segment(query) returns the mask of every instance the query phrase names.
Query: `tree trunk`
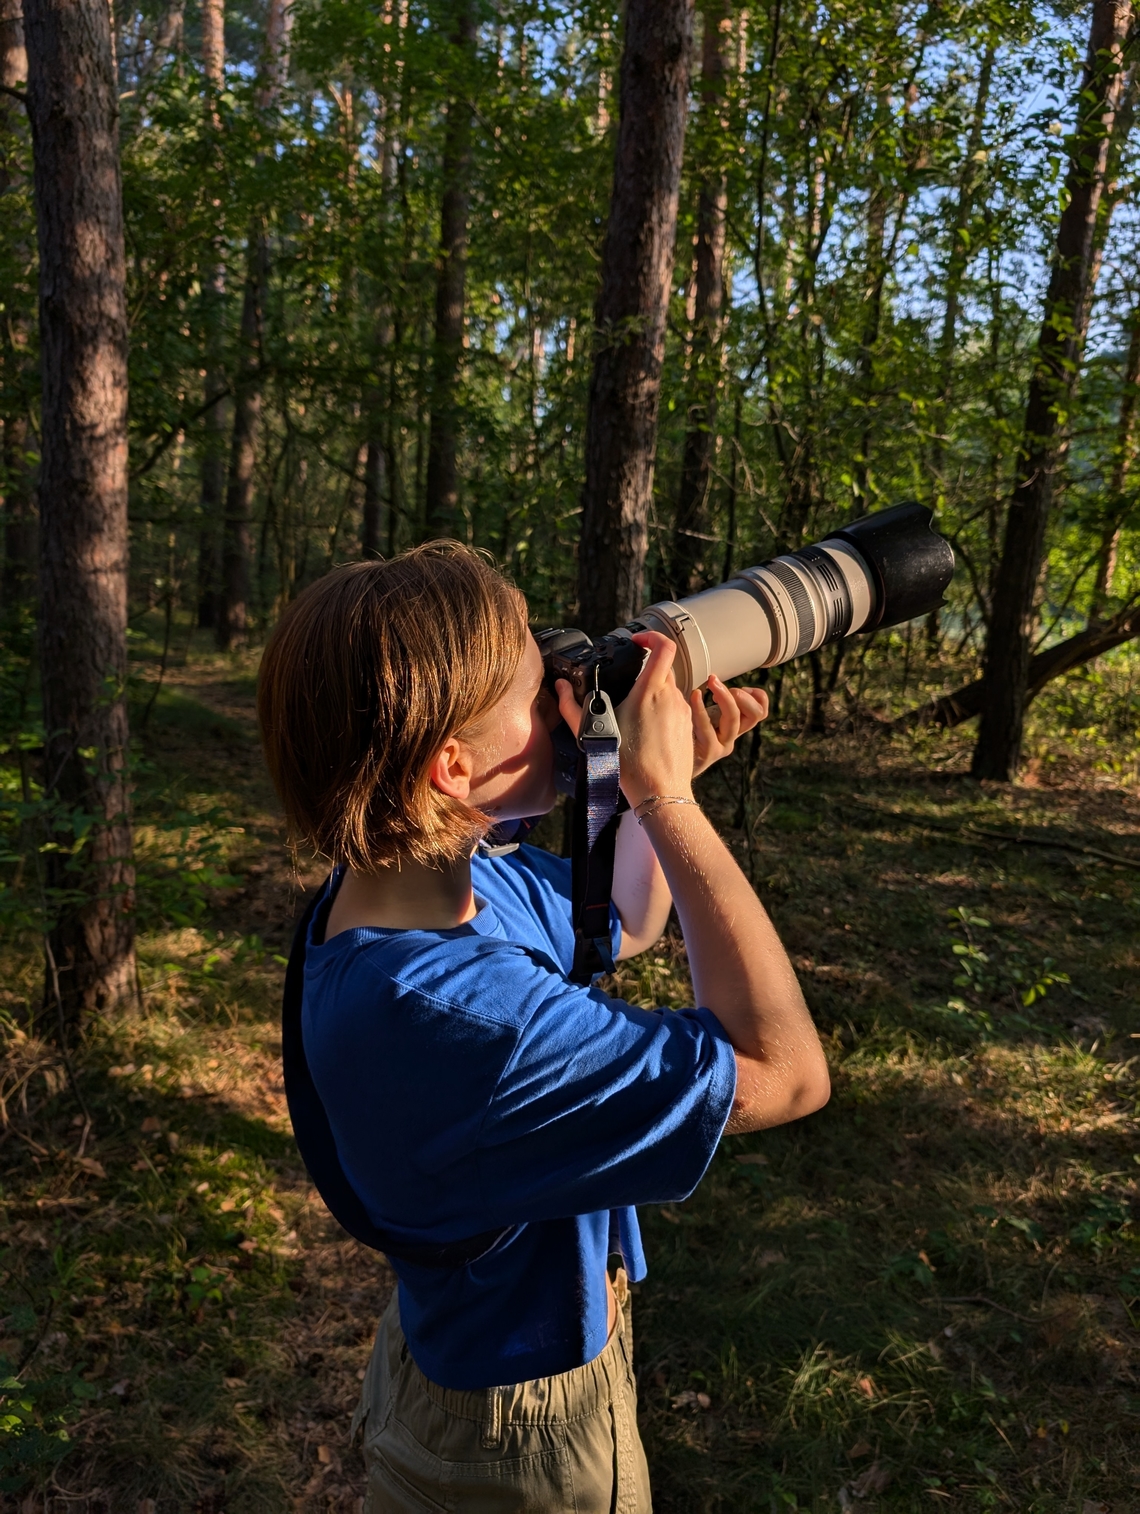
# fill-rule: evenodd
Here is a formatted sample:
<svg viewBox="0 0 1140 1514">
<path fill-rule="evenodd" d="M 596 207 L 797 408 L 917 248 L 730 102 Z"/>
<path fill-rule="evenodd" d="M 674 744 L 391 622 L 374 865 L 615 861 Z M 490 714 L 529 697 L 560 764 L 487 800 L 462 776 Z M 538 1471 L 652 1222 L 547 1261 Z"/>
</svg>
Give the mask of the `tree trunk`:
<svg viewBox="0 0 1140 1514">
<path fill-rule="evenodd" d="M 981 64 L 971 123 L 959 185 L 946 272 L 945 305 L 939 343 L 939 395 L 934 409 L 931 465 L 935 494 L 944 491 L 944 429 L 953 385 L 955 349 L 962 288 L 970 260 L 971 250 L 967 234 L 981 170 L 978 156 L 981 151 L 997 46 L 991 41 L 987 45 Z"/>
<path fill-rule="evenodd" d="M 32 132 L 39 251 L 42 406 L 40 645 L 45 740 L 43 778 L 62 849 L 45 853 L 49 897 L 58 913 L 46 939 L 47 965 L 43 1026 L 62 1038 L 89 1013 L 110 1008 L 133 993 L 135 982 L 132 861 L 126 708 L 128 547 L 127 327 L 117 92 L 108 6 L 100 0 L 27 0 L 28 108 Z"/>
<path fill-rule="evenodd" d="M 221 581 L 215 630 L 219 649 L 230 650 L 245 643 L 248 634 L 252 554 L 252 520 L 257 450 L 261 424 L 263 368 L 262 327 L 270 264 L 267 228 L 256 215 L 250 225 L 243 299 L 238 370 L 234 386 L 233 422 L 222 534 Z M 262 81 L 255 102 L 265 116 L 276 106 L 287 75 L 292 0 L 270 0 L 262 68 Z"/>
<path fill-rule="evenodd" d="M 252 227 L 243 295 L 238 371 L 234 389 L 233 424 L 223 520 L 221 582 L 215 631 L 218 648 L 227 651 L 244 644 L 247 636 L 251 582 L 252 516 L 257 452 L 262 408 L 262 375 L 261 328 L 269 266 L 268 238 L 262 225 Z"/>
<path fill-rule="evenodd" d="M 1062 460 L 1081 348 L 1098 227 L 1098 213 L 1121 82 L 1121 50 L 1131 13 L 1131 0 L 1093 0 L 1088 56 L 1076 104 L 1077 121 L 1070 145 L 1070 161 L 1066 183 L 1068 202 L 1060 218 L 1035 366 L 1029 385 L 1022 441 L 997 572 L 986 651 L 985 696 L 972 770 L 974 777 L 1009 781 L 1016 772 L 1021 752 L 1031 641 L 1036 618 L 1035 603 L 1056 474 Z"/>
<path fill-rule="evenodd" d="M 705 0 L 703 15 L 700 139 L 706 169 L 700 178 L 696 238 L 696 294 L 692 341 L 688 417 L 669 566 L 662 589 L 675 598 L 707 586 L 708 572 L 711 479 L 717 439 L 716 424 L 721 371 L 721 340 L 724 320 L 727 184 L 723 163 L 725 87 L 733 39 L 728 0 Z"/>
<path fill-rule="evenodd" d="M 470 193 L 472 115 L 469 72 L 476 39 L 476 16 L 472 0 L 457 0 L 452 41 L 456 72 L 448 107 L 442 171 L 443 186 L 437 279 L 430 422 L 425 503 L 427 536 L 444 538 L 454 532 L 459 500 L 457 455 L 459 427 L 458 393 L 463 351 L 465 284 Z"/>
<path fill-rule="evenodd" d="M 692 45 L 693 0 L 627 0 L 620 80 L 620 113 L 610 208 L 595 315 L 595 347 L 586 424 L 583 508 L 579 556 L 579 619 L 590 632 L 604 632 L 629 619 L 641 605 L 655 458 L 657 420 L 667 312 L 671 283 Z"/>
<path fill-rule="evenodd" d="M 1101 620 L 1106 603 L 1112 593 L 1121 533 L 1121 520 L 1127 509 L 1124 489 L 1135 451 L 1134 431 L 1137 399 L 1140 388 L 1140 306 L 1132 311 L 1129 323 L 1130 337 L 1125 366 L 1123 390 L 1118 418 L 1109 491 L 1110 518 L 1103 530 L 1098 554 L 1096 575 L 1090 611 L 1090 623 Z"/>
<path fill-rule="evenodd" d="M 30 599 L 35 577 L 36 543 L 36 518 L 32 472 L 28 462 L 30 440 L 27 409 L 22 397 L 27 386 L 24 374 L 31 313 L 24 300 L 25 290 L 12 288 L 3 296 L 8 332 L 0 357 L 0 369 L 6 369 L 2 387 L 11 398 L 0 420 L 4 432 L 0 452 L 0 504 L 3 508 L 4 560 L 0 590 L 0 604 L 9 609 Z M 21 0 L 0 0 L 0 90 L 20 91 L 27 80 L 27 65 Z M 16 139 L 22 132 L 24 110 L 13 96 L 0 91 L 0 138 Z M 20 179 L 18 164 L 0 153 L 0 197 L 15 187 Z M 14 250 L 14 261 L 33 264 L 31 249 L 20 238 Z"/>
<path fill-rule="evenodd" d="M 1025 702 L 1026 708 L 1050 681 L 1119 646 L 1140 636 L 1140 607 L 1131 605 L 1107 622 L 1091 626 L 1029 659 Z M 985 681 L 980 679 L 883 724 L 884 731 L 899 731 L 927 725 L 954 727 L 984 711 Z"/>
<path fill-rule="evenodd" d="M 206 405 L 200 480 L 200 516 L 197 597 L 197 623 L 200 628 L 216 629 L 219 585 L 219 550 L 226 479 L 225 440 L 228 424 L 228 405 L 219 397 L 227 387 L 222 355 L 226 273 L 221 238 L 215 243 L 215 261 L 203 282 L 203 316 L 207 361 L 203 397 Z M 224 86 L 224 0 L 204 0 L 200 11 L 202 60 L 207 90 L 206 111 L 208 131 L 218 140 L 221 127 L 216 101 Z M 215 171 L 220 171 L 220 161 L 215 161 Z"/>
</svg>

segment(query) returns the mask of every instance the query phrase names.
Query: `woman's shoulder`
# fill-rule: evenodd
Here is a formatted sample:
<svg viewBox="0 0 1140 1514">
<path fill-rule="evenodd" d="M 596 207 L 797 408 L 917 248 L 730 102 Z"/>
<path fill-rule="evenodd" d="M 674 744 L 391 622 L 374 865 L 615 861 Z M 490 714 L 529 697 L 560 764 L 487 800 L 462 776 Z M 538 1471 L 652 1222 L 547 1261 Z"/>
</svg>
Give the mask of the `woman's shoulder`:
<svg viewBox="0 0 1140 1514">
<path fill-rule="evenodd" d="M 514 1027 L 522 1027 L 552 990 L 565 982 L 559 964 L 546 952 L 502 936 L 471 931 L 442 933 L 402 931 L 378 934 L 360 932 L 358 940 L 342 945 L 334 971 L 306 974 L 306 998 L 310 1004 L 335 1003 L 343 1014 L 365 1005 L 370 1016 L 391 1012 L 402 1018 L 428 1019 L 439 1013 Z"/>
</svg>

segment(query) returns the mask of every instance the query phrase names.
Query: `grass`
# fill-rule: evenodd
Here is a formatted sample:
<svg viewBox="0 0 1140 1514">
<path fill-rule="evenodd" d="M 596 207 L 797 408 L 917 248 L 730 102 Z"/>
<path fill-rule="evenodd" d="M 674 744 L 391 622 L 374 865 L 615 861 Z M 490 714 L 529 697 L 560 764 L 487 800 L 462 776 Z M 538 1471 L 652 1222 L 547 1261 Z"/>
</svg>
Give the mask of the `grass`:
<svg viewBox="0 0 1140 1514">
<path fill-rule="evenodd" d="M 968 734 L 802 739 L 790 697 L 749 781 L 748 751 L 705 780 L 704 798 L 757 883 L 790 948 L 827 1045 L 836 1089 L 828 1109 L 794 1127 L 726 1141 L 690 1202 L 642 1211 L 651 1271 L 634 1305 L 642 1423 L 661 1514 L 708 1511 L 1012 1509 L 1044 1514 L 1135 1509 L 1140 1433 L 1140 1234 L 1136 1225 L 1140 921 L 1140 871 L 1087 853 L 1140 858 L 1134 727 L 1108 742 L 1081 686 L 1039 710 L 1029 782 L 1004 791 L 964 780 Z M 0 1477 L 22 1482 L 0 1506 L 27 1514 L 209 1514 L 358 1508 L 364 1479 L 347 1431 L 376 1320 L 392 1283 L 383 1261 L 345 1239 L 323 1212 L 291 1145 L 277 1062 L 280 962 L 301 891 L 283 850 L 251 730 L 252 665 L 197 655 L 170 674 L 141 739 L 142 1013 L 93 1026 L 73 1062 L 90 1129 L 59 1059 L 18 1030 L 39 975 L 34 938 L 13 931 L 4 945 L 0 1224 L 0 1350 L 21 1382 L 0 1410 Z M 639 1002 L 682 1004 L 689 996 L 682 945 L 673 935 L 620 973 L 621 990 Z"/>
</svg>

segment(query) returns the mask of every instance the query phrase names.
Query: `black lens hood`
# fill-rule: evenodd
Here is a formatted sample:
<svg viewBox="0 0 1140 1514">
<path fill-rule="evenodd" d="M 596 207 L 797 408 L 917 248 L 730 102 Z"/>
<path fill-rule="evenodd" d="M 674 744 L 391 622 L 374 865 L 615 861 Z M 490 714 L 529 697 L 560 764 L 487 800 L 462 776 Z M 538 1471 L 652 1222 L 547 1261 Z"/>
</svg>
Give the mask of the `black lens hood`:
<svg viewBox="0 0 1140 1514">
<path fill-rule="evenodd" d="M 823 540 L 844 542 L 858 553 L 873 574 L 876 592 L 876 606 L 861 629 L 865 631 L 894 626 L 931 612 L 943 603 L 943 595 L 953 576 L 955 562 L 952 547 L 932 529 L 933 511 L 917 502 L 908 502 L 864 516 Z"/>
</svg>

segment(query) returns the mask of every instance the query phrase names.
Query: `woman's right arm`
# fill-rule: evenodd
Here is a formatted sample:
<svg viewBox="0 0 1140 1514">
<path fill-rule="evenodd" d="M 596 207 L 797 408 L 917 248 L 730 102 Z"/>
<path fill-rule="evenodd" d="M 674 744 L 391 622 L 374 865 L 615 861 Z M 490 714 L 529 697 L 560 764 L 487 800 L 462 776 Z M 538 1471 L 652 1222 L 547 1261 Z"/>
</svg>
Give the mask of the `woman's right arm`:
<svg viewBox="0 0 1140 1514">
<path fill-rule="evenodd" d="M 736 1051 L 737 1093 L 725 1133 L 738 1133 L 770 1127 L 810 1114 L 825 1104 L 831 1091 L 827 1063 L 791 963 L 762 904 L 713 826 L 694 804 L 668 804 L 652 807 L 643 824 L 672 892 L 686 944 L 697 1004 L 713 1011 Z M 635 639 L 651 653 L 633 690 L 619 708 L 621 783 L 632 807 L 655 794 L 691 798 L 693 759 L 692 711 L 673 678 L 674 643 L 657 633 L 640 633 Z"/>
</svg>

